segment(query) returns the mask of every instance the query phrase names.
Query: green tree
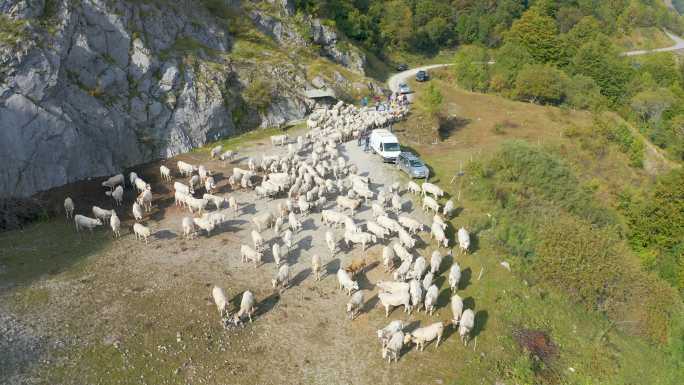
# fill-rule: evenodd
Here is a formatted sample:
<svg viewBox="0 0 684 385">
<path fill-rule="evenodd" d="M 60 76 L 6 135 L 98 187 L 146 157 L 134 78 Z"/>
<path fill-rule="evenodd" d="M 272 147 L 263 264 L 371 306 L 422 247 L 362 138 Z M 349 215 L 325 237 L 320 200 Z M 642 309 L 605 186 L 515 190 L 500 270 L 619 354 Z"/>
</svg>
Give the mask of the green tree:
<svg viewBox="0 0 684 385">
<path fill-rule="evenodd" d="M 407 48 L 410 41 L 414 32 L 407 21 L 412 20 L 413 14 L 410 8 L 402 0 L 394 0 L 387 3 L 379 25 L 382 36 L 387 39 L 390 45 L 403 49 Z"/>
<path fill-rule="evenodd" d="M 656 21 L 656 16 L 653 8 L 648 6 L 639 0 L 631 0 L 629 4 L 620 15 L 618 19 L 618 26 L 625 31 L 628 31 L 635 27 L 650 27 L 655 25 Z"/>
<path fill-rule="evenodd" d="M 435 85 L 432 81 L 425 90 L 426 91 L 421 92 L 418 98 L 417 105 L 420 111 L 430 118 L 438 118 L 442 110 L 444 98 L 441 92 Z"/>
<path fill-rule="evenodd" d="M 598 110 L 605 106 L 606 104 L 605 98 L 601 95 L 600 89 L 593 79 L 583 75 L 576 75 L 568 79 L 564 88 L 567 104 L 577 109 L 585 109 Z"/>
<path fill-rule="evenodd" d="M 581 46 L 572 60 L 570 66 L 574 73 L 584 75 L 594 79 L 601 89 L 601 93 L 607 97 L 614 104 L 618 104 L 623 101 L 626 96 L 626 92 L 627 84 L 632 74 L 632 69 L 624 58 L 619 55 L 619 51 L 605 39 L 595 39 Z"/>
<path fill-rule="evenodd" d="M 495 62 L 491 67 L 492 79 L 492 83 L 497 82 L 498 84 L 492 87 L 498 91 L 506 89 L 512 89 L 515 85 L 515 80 L 524 65 L 533 63 L 534 60 L 526 48 L 514 43 L 508 42 L 496 51 L 495 58 Z"/>
<path fill-rule="evenodd" d="M 578 48 L 584 44 L 597 38 L 601 33 L 600 22 L 591 16 L 586 16 L 577 22 L 568 33 L 561 35 L 560 39 L 563 52 L 562 57 L 565 64 L 575 56 Z"/>
<path fill-rule="evenodd" d="M 554 19 L 548 16 L 542 15 L 537 9 L 533 8 L 525 12 L 520 19 L 516 20 L 509 31 L 505 36 L 505 41 L 517 44 L 526 48 L 535 60 L 542 63 L 558 61 L 560 51 L 557 36 L 557 28 Z"/>
<path fill-rule="evenodd" d="M 564 87 L 566 75 L 562 71 L 551 65 L 547 64 L 531 64 L 523 67 L 516 80 L 515 94 L 516 98 L 523 100 L 528 100 L 532 102 L 558 104 L 564 99 Z"/>
<path fill-rule="evenodd" d="M 431 82 L 426 89 L 419 94 L 416 105 L 419 113 L 424 117 L 423 122 L 432 127 L 433 135 L 435 139 L 439 138 L 439 129 L 442 118 L 442 114 L 444 99 L 442 94 L 439 89 L 435 87 L 435 83 Z"/>
<path fill-rule="evenodd" d="M 556 19 L 561 33 L 566 33 L 572 29 L 583 17 L 582 11 L 577 8 L 572 6 L 563 6 L 557 11 L 556 15 Z"/>
<path fill-rule="evenodd" d="M 660 89 L 643 91 L 635 95 L 632 99 L 630 104 L 633 110 L 639 115 L 642 120 L 650 122 L 653 124 L 659 124 L 664 112 L 672 107 L 676 100 L 672 92 L 667 89 L 662 88 Z"/>
<path fill-rule="evenodd" d="M 662 87 L 668 87 L 673 84 L 680 83 L 681 80 L 676 61 L 675 56 L 670 53 L 657 53 L 653 54 L 647 55 L 640 59 L 640 71 L 649 73 L 656 84 Z"/>
<path fill-rule="evenodd" d="M 486 49 L 476 46 L 464 46 L 456 54 L 453 68 L 460 86 L 471 91 L 486 91 L 489 83 L 488 62 L 489 60 Z"/>
<path fill-rule="evenodd" d="M 428 22 L 422 29 L 423 29 L 430 39 L 435 45 L 440 46 L 448 42 L 451 36 L 451 30 L 447 21 L 447 20 L 441 17 L 436 17 Z"/>
<path fill-rule="evenodd" d="M 658 178 L 657 182 L 654 188 L 643 196 L 623 195 L 620 207 L 628 220 L 629 231 L 628 235 L 633 248 L 647 257 L 644 262 L 650 267 L 655 268 L 659 274 L 680 289 L 684 289 L 684 171 L 677 169 Z M 649 249 L 653 253 L 646 253 Z"/>
</svg>

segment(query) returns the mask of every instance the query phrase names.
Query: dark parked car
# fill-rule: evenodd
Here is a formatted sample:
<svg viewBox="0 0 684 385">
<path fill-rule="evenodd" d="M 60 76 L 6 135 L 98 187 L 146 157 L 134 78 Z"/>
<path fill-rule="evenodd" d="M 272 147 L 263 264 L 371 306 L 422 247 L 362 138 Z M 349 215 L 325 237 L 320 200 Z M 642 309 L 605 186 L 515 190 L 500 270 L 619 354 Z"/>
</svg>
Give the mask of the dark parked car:
<svg viewBox="0 0 684 385">
<path fill-rule="evenodd" d="M 409 69 L 407 68 L 409 68 L 407 64 L 401 63 L 403 64 L 400 64 L 395 68 L 399 71 L 405 71 Z"/>
<path fill-rule="evenodd" d="M 418 71 L 416 75 L 416 81 L 417 81 L 421 82 L 429 80 L 429 76 L 427 72 L 428 71 L 420 70 L 422 71 Z"/>
<path fill-rule="evenodd" d="M 397 159 L 397 166 L 402 170 L 408 174 L 412 178 L 425 178 L 429 176 L 429 170 L 422 160 L 414 154 L 410 152 L 401 152 Z"/>
</svg>

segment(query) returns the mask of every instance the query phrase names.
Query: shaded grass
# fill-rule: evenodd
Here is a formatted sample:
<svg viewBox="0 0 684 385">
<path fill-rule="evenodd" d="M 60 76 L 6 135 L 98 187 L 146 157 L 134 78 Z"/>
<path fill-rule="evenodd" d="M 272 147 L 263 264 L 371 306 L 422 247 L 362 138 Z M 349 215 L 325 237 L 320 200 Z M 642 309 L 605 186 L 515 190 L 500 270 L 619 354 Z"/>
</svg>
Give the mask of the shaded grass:
<svg viewBox="0 0 684 385">
<path fill-rule="evenodd" d="M 263 129 L 257 129 L 238 135 L 227 138 L 214 142 L 206 144 L 205 146 L 193 149 L 191 152 L 196 153 L 209 153 L 214 146 L 222 145 L 224 151 L 229 150 L 237 150 L 246 145 L 259 143 L 265 140 L 270 142 L 270 136 L 285 134 L 291 134 L 300 130 L 305 127 L 305 123 L 299 123 L 289 127 L 281 128 L 274 127 Z"/>
<path fill-rule="evenodd" d="M 53 275 L 66 271 L 75 272 L 86 258 L 95 254 L 110 242 L 111 233 L 99 229 L 90 234 L 88 231 L 77 233 L 72 222 L 67 222 L 62 218 L 53 220 L 35 223 L 24 228 L 25 229 L 0 233 L 0 263 L 3 267 L 4 274 L 0 275 L 0 281 L 10 281 L 16 284 L 25 284 L 41 277 L 46 274 Z"/>
</svg>

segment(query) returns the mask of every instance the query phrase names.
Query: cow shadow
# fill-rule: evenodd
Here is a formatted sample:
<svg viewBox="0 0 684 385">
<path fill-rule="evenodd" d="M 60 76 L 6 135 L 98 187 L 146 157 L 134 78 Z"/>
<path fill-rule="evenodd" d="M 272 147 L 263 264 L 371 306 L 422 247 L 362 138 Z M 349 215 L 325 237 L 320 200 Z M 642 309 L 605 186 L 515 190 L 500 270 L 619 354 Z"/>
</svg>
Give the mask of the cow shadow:
<svg viewBox="0 0 684 385">
<path fill-rule="evenodd" d="M 444 308 L 448 308 L 450 303 L 450 300 L 452 296 L 452 292 L 450 288 L 448 287 L 439 292 L 435 308 L 438 310 Z"/>
<path fill-rule="evenodd" d="M 290 287 L 294 287 L 298 286 L 305 281 L 307 277 L 311 274 L 312 270 L 311 268 L 305 268 L 296 274 L 290 281 Z"/>
<path fill-rule="evenodd" d="M 422 237 L 416 236 L 412 236 L 415 241 L 414 249 L 420 250 L 424 250 L 428 248 L 430 242 L 426 242 Z M 427 256 L 426 259 L 429 265 L 429 262 L 430 256 Z"/>
<path fill-rule="evenodd" d="M 315 222 L 314 218 L 308 217 L 310 218 L 308 218 L 301 222 L 302 227 L 300 231 L 316 230 Z"/>
<path fill-rule="evenodd" d="M 486 310 L 480 310 L 475 313 L 475 320 L 473 329 L 470 334 L 470 338 L 474 338 L 478 336 L 481 332 L 485 330 L 486 325 L 488 321 L 489 314 Z"/>
<path fill-rule="evenodd" d="M 339 258 L 334 258 L 324 265 L 323 269 L 326 275 L 335 275 L 340 268 L 341 264 L 341 263 Z"/>
<path fill-rule="evenodd" d="M 380 263 L 379 261 L 374 261 L 366 266 L 359 272 L 365 275 L 367 273 L 371 271 L 381 264 Z"/>
<path fill-rule="evenodd" d="M 438 288 L 442 287 L 442 285 L 446 283 L 447 279 L 448 278 L 444 275 L 438 275 L 433 278 L 433 284 L 437 286 Z M 446 288 L 450 289 L 447 283 Z"/>
<path fill-rule="evenodd" d="M 280 299 L 280 295 L 278 292 L 274 292 L 259 302 L 258 303 L 255 313 L 255 316 L 258 317 L 268 313 L 270 311 L 276 306 Z"/>
<path fill-rule="evenodd" d="M 214 236 L 229 232 L 236 232 L 241 230 L 242 229 L 238 226 L 239 224 L 232 221 L 217 225 L 216 225 L 214 229 L 207 237 L 214 237 Z M 232 222 L 234 223 L 229 223 Z"/>
<path fill-rule="evenodd" d="M 173 239 L 177 237 L 177 234 L 167 229 L 163 229 L 155 232 L 153 236 L 156 239 L 166 240 L 169 239 Z"/>
<path fill-rule="evenodd" d="M 363 313 L 368 313 L 374 309 L 377 305 L 379 302 L 379 298 L 377 294 L 375 294 L 365 302 L 361 308 L 360 312 Z"/>
<path fill-rule="evenodd" d="M 475 309 L 476 303 L 474 298 L 470 296 L 469 297 L 463 298 L 463 310 L 470 309 Z"/>
<path fill-rule="evenodd" d="M 364 271 L 359 271 L 354 277 L 357 282 L 359 286 L 359 289 L 364 290 L 372 290 L 376 286 L 372 283 L 371 283 L 363 272 Z"/>
<path fill-rule="evenodd" d="M 286 252 L 287 258 L 289 262 L 290 260 L 293 264 L 298 262 L 302 255 L 304 251 L 310 250 L 313 246 L 312 245 L 312 236 L 308 235 L 298 240 L 293 241 L 293 247 L 289 251 L 289 253 Z"/>
<path fill-rule="evenodd" d="M 143 215 L 143 221 L 146 222 L 151 220 L 152 221 L 159 222 L 163 220 L 165 216 L 166 211 L 165 208 L 157 204 L 157 205 L 153 206 L 151 211 L 149 212 L 144 212 Z M 171 206 L 172 205 L 166 205 L 167 208 Z"/>
<path fill-rule="evenodd" d="M 415 320 L 404 326 L 403 330 L 405 334 L 409 334 L 414 331 L 420 327 L 420 321 L 416 320 Z M 416 348 L 416 345 L 412 343 L 408 343 L 410 344 L 404 344 L 400 352 L 400 356 L 411 351 L 415 348 Z"/>
<path fill-rule="evenodd" d="M 446 253 L 448 254 L 444 255 L 438 271 L 437 271 L 436 275 L 448 274 L 449 271 L 454 262 L 454 258 L 452 254 L 450 253 Z"/>
<path fill-rule="evenodd" d="M 474 233 L 468 235 L 470 235 L 470 243 L 468 251 L 469 255 L 470 254 L 477 252 L 480 248 L 480 240 L 478 234 Z"/>
<path fill-rule="evenodd" d="M 458 290 L 462 290 L 466 288 L 470 285 L 472 276 L 472 269 L 469 267 L 462 270 L 460 279 L 458 285 Z"/>
<path fill-rule="evenodd" d="M 245 204 L 240 207 L 240 214 L 244 214 L 253 215 L 257 213 L 256 207 L 254 203 L 247 203 L 249 204 Z"/>
<path fill-rule="evenodd" d="M 445 327 L 443 333 L 442 338 L 440 342 L 440 344 L 450 338 L 452 334 L 457 334 L 458 329 L 457 325 L 450 324 L 449 326 Z M 451 314 L 449 316 L 451 319 Z"/>
<path fill-rule="evenodd" d="M 454 209 L 453 214 L 449 217 L 445 217 L 446 220 L 450 220 L 454 218 L 459 217 L 462 212 L 464 211 L 464 207 L 460 206 L 459 206 Z"/>
<path fill-rule="evenodd" d="M 407 213 L 411 213 L 416 207 L 413 201 L 411 200 L 407 200 L 403 202 L 402 201 L 401 211 L 406 211 Z"/>
<path fill-rule="evenodd" d="M 229 220 L 225 223 L 229 223 L 231 228 L 236 227 L 231 225 L 242 226 L 243 226 L 250 222 L 246 221 L 248 220 L 238 219 L 227 219 Z M 235 228 L 237 229 L 236 231 L 243 229 L 240 227 Z M 226 224 L 222 225 L 225 226 L 226 226 Z"/>
</svg>

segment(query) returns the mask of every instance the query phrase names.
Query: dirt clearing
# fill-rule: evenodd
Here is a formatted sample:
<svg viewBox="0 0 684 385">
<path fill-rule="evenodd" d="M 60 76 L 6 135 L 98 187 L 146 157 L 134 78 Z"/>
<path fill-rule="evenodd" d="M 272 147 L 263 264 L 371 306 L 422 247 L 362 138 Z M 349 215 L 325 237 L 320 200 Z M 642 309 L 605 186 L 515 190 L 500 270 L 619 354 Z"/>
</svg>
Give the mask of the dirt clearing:
<svg viewBox="0 0 684 385">
<path fill-rule="evenodd" d="M 2 360 L 2 382 L 12 384 L 34 383 L 47 384 L 226 384 L 392 384 L 453 383 L 465 363 L 453 361 L 476 356 L 471 347 L 466 349 L 451 328 L 437 350 L 432 343 L 423 353 L 406 347 L 398 364 L 383 362 L 375 331 L 395 319 L 404 319 L 411 329 L 451 317 L 446 276 L 452 259 L 448 256 L 436 281 L 441 290 L 436 313 L 430 317 L 423 312 L 406 315 L 401 308 L 393 310 L 388 319 L 379 305 L 373 283 L 391 278 L 381 267 L 381 245 L 375 245 L 362 254 L 360 247 L 349 249 L 340 241 L 335 256 L 331 256 L 325 245 L 325 228 L 317 211 L 303 219 L 303 230 L 295 234 L 296 245 L 288 255 L 293 286 L 280 294 L 272 289 L 270 281 L 277 272 L 269 251 L 260 267 L 240 262 L 239 245 L 250 244 L 251 216 L 266 210 L 274 210 L 279 200 L 256 200 L 253 191 L 230 192 L 226 180 L 232 168 L 250 157 L 282 151 L 263 141 L 241 150 L 238 161 L 232 164 L 209 160 L 205 152 L 194 152 L 163 162 L 175 171 L 176 159 L 203 164 L 215 172 L 220 195 L 234 195 L 242 205 L 242 215 L 231 219 L 208 238 L 205 234 L 194 240 L 182 239 L 180 220 L 190 213 L 173 205 L 172 185 L 160 183 L 157 164 L 144 165 L 135 171 L 154 186 L 155 207 L 142 221 L 154 231 L 153 240 L 146 246 L 130 233 L 131 192 L 119 212 L 124 238 L 112 241 L 109 228 L 78 234 L 61 217 L 23 230 L 1 234 L 0 263 L 5 264 L 0 295 L 0 314 L 16 320 L 11 339 L 23 338 L 21 343 L 8 343 L 8 354 L 18 354 L 14 360 Z M 220 326 L 218 313 L 210 297 L 212 285 L 222 286 L 236 307 L 242 292 L 249 289 L 257 296 L 258 310 L 253 324 L 227 331 Z M 358 281 L 366 302 L 359 317 L 353 321 L 346 319 L 345 306 L 350 297 L 337 290 L 336 270 L 365 256 L 369 265 Z M 343 145 L 343 154 L 357 164 L 362 175 L 370 176 L 372 189 L 404 179 L 395 168 L 362 151 L 352 142 Z M 89 199 L 74 196 L 78 213 L 87 213 L 92 203 L 110 209 L 110 199 L 87 188 Z M 402 196 L 404 210 L 428 225 L 431 221 L 405 192 Z M 314 282 L 309 263 L 314 252 L 322 256 L 325 274 L 320 282 Z M 425 232 L 415 251 L 428 258 L 434 248 Z M 364 205 L 354 219 L 360 223 L 372 217 L 369 205 Z M 276 239 L 272 229 L 261 232 L 269 248 Z M 462 296 L 468 300 L 473 280 L 465 279 Z M 469 256 L 458 262 L 469 272 Z M 59 268 L 42 268 L 35 274 L 34 268 L 55 263 Z M 333 229 L 337 239 L 342 239 L 343 229 Z M 23 354 L 28 346 L 35 354 Z"/>
</svg>

